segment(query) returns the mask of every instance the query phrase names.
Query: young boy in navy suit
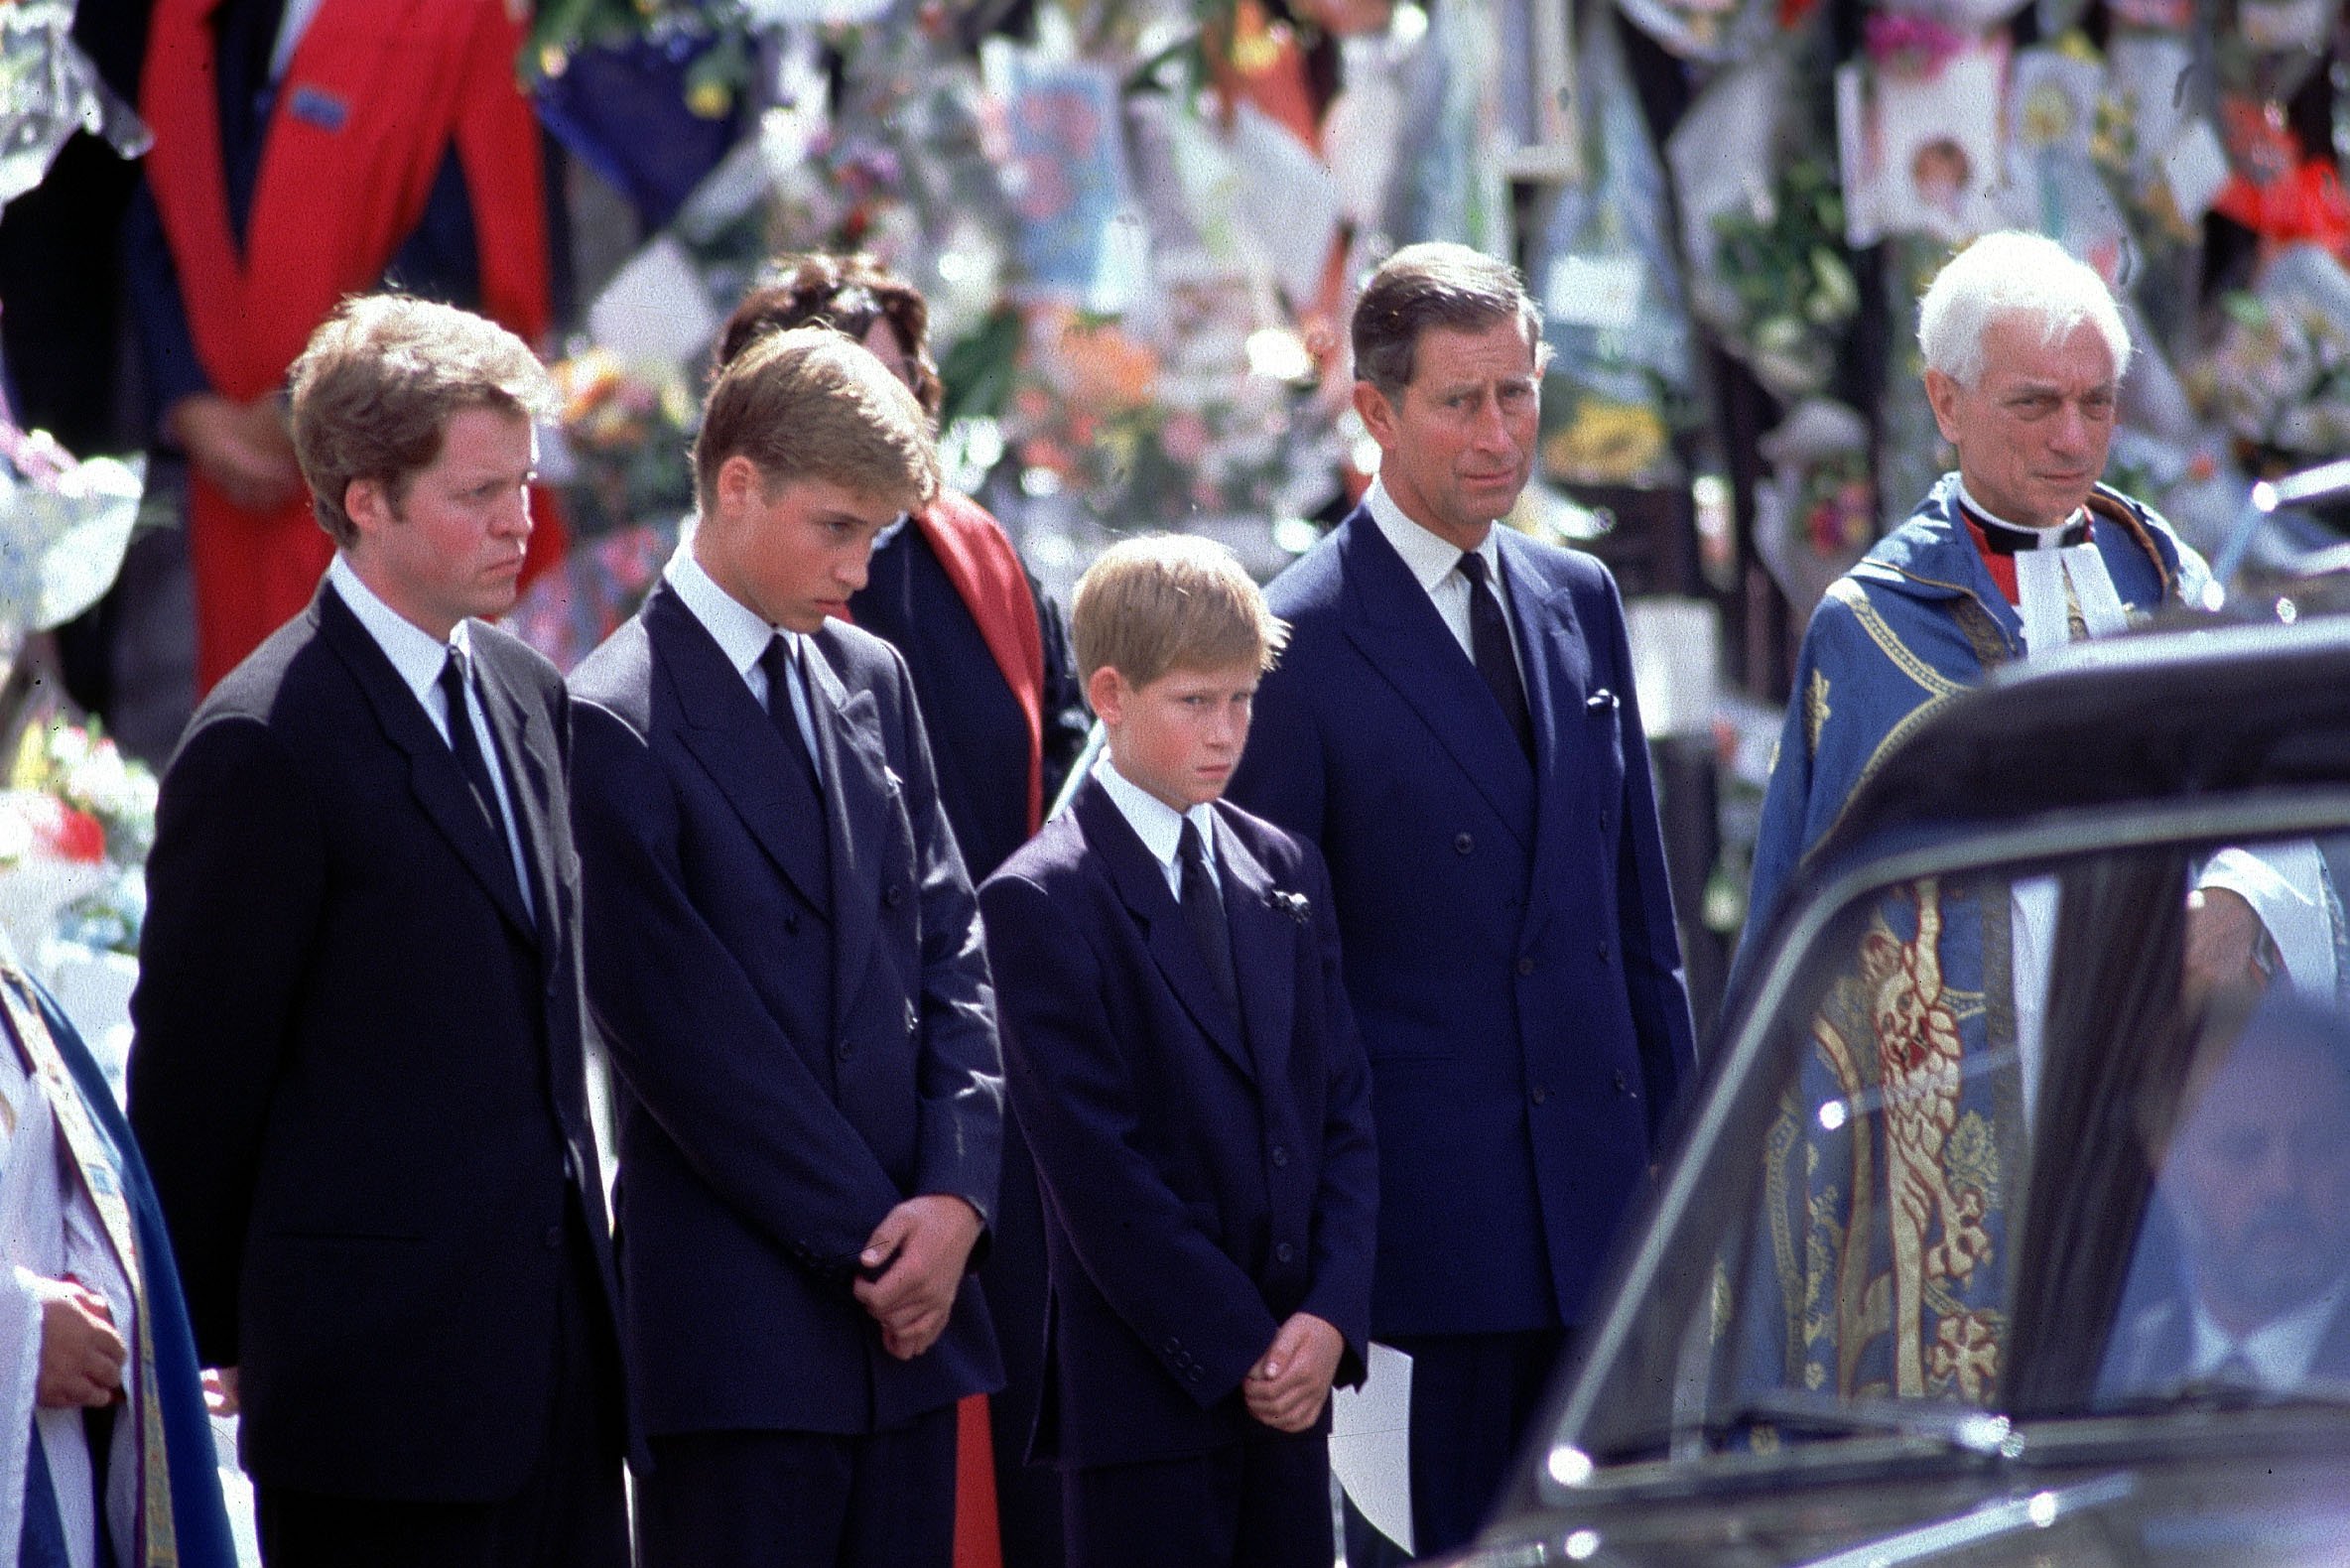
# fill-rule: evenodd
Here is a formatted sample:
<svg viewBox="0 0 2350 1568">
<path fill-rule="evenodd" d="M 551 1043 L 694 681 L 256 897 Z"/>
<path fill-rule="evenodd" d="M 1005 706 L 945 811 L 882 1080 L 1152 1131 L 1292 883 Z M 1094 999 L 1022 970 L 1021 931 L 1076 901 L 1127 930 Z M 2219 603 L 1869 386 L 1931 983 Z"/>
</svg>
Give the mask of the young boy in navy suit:
<svg viewBox="0 0 2350 1568">
<path fill-rule="evenodd" d="M 1198 537 L 1125 541 L 1098 560 L 1076 590 L 1073 635 L 1087 694 L 1108 730 L 1108 752 L 1060 816 L 980 888 L 1012 1104 L 1031 1139 L 1046 1199 L 1050 1288 L 1046 1388 L 1033 1450 L 1062 1468 L 1070 1564 L 1325 1568 L 1333 1560 L 1326 1414 L 1331 1383 L 1360 1381 L 1369 1327 L 1376 1178 L 1367 1070 L 1345 994 L 1326 871 L 1314 848 L 1219 799 L 1245 743 L 1253 691 L 1286 634 L 1231 553 Z"/>
</svg>

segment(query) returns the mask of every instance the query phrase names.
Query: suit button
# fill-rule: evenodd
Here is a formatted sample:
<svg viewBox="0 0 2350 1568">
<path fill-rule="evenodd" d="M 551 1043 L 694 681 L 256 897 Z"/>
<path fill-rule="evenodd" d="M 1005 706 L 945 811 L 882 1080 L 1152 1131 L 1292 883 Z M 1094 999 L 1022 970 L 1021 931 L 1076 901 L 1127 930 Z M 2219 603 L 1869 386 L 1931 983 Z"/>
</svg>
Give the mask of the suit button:
<svg viewBox="0 0 2350 1568">
<path fill-rule="evenodd" d="M 1202 1380 L 1202 1369 L 1196 1366 L 1188 1369 L 1186 1375 L 1189 1380 L 1197 1382 Z"/>
<path fill-rule="evenodd" d="M 1283 1242 L 1277 1244 L 1274 1250 L 1275 1260 L 1285 1264 L 1292 1261 L 1295 1255 L 1293 1247 L 1289 1243 Z"/>
<path fill-rule="evenodd" d="M 787 912 L 783 922 L 784 928 L 787 934 L 796 934 L 799 926 L 799 917 L 797 912 Z"/>
<path fill-rule="evenodd" d="M 853 1055 L 853 1047 L 849 1039 L 844 1038 L 836 1042 L 835 1053 L 838 1060 L 847 1061 Z"/>
<path fill-rule="evenodd" d="M 893 883 L 884 890 L 883 901 L 888 908 L 895 908 L 901 905 L 905 896 L 905 887 L 901 884 Z"/>
<path fill-rule="evenodd" d="M 1611 954 L 1611 945 L 1603 940 L 1598 946 L 1598 957 L 1604 963 L 1610 960 Z"/>
<path fill-rule="evenodd" d="M 1516 973 L 1522 977 L 1530 976 L 1534 973 L 1536 966 L 1535 961 L 1530 957 L 1521 957 L 1516 964 Z"/>
<path fill-rule="evenodd" d="M 545 1246 L 550 1250 L 560 1250 L 563 1244 L 563 1228 L 558 1224 L 547 1229 L 543 1239 Z"/>
<path fill-rule="evenodd" d="M 1537 1106 L 1543 1105 L 1547 1098 L 1547 1092 L 1545 1086 L 1535 1085 L 1529 1090 L 1529 1097 L 1532 1103 Z"/>
<path fill-rule="evenodd" d="M 1289 1161 L 1289 1154 L 1284 1146 L 1275 1146 L 1271 1151 L 1270 1156 L 1272 1164 L 1277 1168 L 1286 1167 Z"/>
<path fill-rule="evenodd" d="M 920 1024 L 919 1013 L 913 1004 L 909 1002 L 905 1010 L 905 1025 L 909 1037 L 916 1035 L 919 1031 Z"/>
<path fill-rule="evenodd" d="M 1171 1357 L 1177 1356 L 1180 1351 L 1180 1340 L 1170 1337 L 1164 1343 L 1164 1353 Z"/>
<path fill-rule="evenodd" d="M 1471 853 L 1474 848 L 1474 839 L 1469 833 L 1461 833 L 1455 838 L 1453 846 L 1457 853 L 1465 856 Z"/>
<path fill-rule="evenodd" d="M 1613 1075 L 1614 1088 L 1619 1095 L 1624 1095 L 1629 1093 L 1626 1074 L 1621 1070 L 1616 1070 Z"/>
</svg>

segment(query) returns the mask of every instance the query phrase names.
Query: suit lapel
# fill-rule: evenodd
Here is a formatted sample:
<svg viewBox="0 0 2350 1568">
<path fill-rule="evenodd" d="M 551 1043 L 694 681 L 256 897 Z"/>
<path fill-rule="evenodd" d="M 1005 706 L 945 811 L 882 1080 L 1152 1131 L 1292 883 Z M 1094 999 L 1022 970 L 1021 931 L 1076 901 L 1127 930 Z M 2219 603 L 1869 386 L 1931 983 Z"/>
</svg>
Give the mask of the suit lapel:
<svg viewBox="0 0 2350 1568">
<path fill-rule="evenodd" d="M 785 741 L 712 636 L 664 581 L 642 611 L 656 661 L 668 674 L 684 723 L 682 738 L 746 828 L 801 896 L 817 909 L 828 908 L 830 889 L 825 867 L 822 806 L 809 787 L 803 768 L 787 753 Z"/>
<path fill-rule="evenodd" d="M 1346 631 L 1360 653 L 1401 696 L 1524 847 L 1530 842 L 1534 808 L 1534 773 L 1499 706 L 1424 589 L 1380 532 L 1368 510 L 1359 507 L 1344 525 L 1340 541 L 1351 607 Z M 1544 724 L 1538 710 L 1535 717 L 1538 751 Z M 1529 706 L 1536 704 L 1529 684 Z"/>
<path fill-rule="evenodd" d="M 1138 923 L 1146 951 L 1197 1027 L 1242 1075 L 1254 1080 L 1256 1069 L 1242 1038 L 1240 1020 L 1226 1006 L 1159 864 L 1100 783 L 1089 776 L 1081 786 L 1071 808 L 1088 843 L 1098 850 L 1121 899 Z"/>
<path fill-rule="evenodd" d="M 409 757 L 411 790 L 427 818 L 441 832 L 484 892 L 518 932 L 536 943 L 538 930 L 522 904 L 504 835 L 485 818 L 453 751 L 379 645 L 331 588 L 323 586 L 313 602 L 323 635 L 335 650 L 366 697 L 386 737 Z"/>
<path fill-rule="evenodd" d="M 1245 1037 L 1261 1084 L 1278 1084 L 1286 1079 L 1296 984 L 1296 945 L 1300 938 L 1300 923 L 1289 909 L 1276 904 L 1273 878 L 1219 817 L 1218 848 L 1224 872 L 1225 902 L 1232 933 L 1239 989 L 1245 1018 Z"/>
<path fill-rule="evenodd" d="M 1591 650 L 1574 608 L 1571 590 L 1543 574 L 1527 541 L 1510 531 L 1500 534 L 1504 580 L 1533 721 L 1537 762 L 1542 780 L 1534 818 L 1534 861 L 1537 884 L 1563 885 L 1564 871 L 1548 869 L 1576 834 L 1587 833 L 1611 803 L 1592 797 L 1596 782 L 1610 775 L 1591 754 L 1618 725 L 1623 693 L 1594 685 Z M 1551 907 L 1546 899 L 1531 905 L 1538 918 Z"/>
<path fill-rule="evenodd" d="M 848 692 L 827 654 L 821 651 L 805 660 L 819 767 L 824 783 L 824 812 L 830 843 L 831 904 L 835 926 L 835 1009 L 844 1013 L 853 1004 L 867 954 L 877 929 L 882 877 L 886 868 L 875 863 L 892 795 L 892 774 L 873 737 L 878 713 L 869 691 Z"/>
</svg>

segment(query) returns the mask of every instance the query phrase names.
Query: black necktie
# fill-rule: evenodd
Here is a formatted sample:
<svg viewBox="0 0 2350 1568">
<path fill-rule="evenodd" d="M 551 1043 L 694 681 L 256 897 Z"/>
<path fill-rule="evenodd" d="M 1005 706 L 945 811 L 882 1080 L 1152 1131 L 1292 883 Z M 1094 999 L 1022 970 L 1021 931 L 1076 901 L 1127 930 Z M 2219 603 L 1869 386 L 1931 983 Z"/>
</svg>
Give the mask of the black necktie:
<svg viewBox="0 0 2350 1568">
<path fill-rule="evenodd" d="M 517 875 L 513 846 L 487 762 L 477 738 L 465 695 L 470 683 L 468 663 L 463 653 L 452 645 L 438 682 L 448 705 L 448 741 L 484 817 L 499 844 L 507 849 L 506 863 L 510 874 Z"/>
<path fill-rule="evenodd" d="M 1237 1019 L 1239 1012 L 1238 990 L 1225 905 L 1207 861 L 1204 841 L 1194 821 L 1188 815 L 1183 820 L 1178 851 L 1181 873 L 1180 901 L 1183 913 L 1219 991 Z"/>
<path fill-rule="evenodd" d="M 789 750 L 800 761 L 813 788 L 822 796 L 822 773 L 797 719 L 792 698 L 792 680 L 801 673 L 797 640 L 779 632 L 773 636 L 758 661 L 767 681 L 767 709 L 771 721 L 782 735 Z"/>
<path fill-rule="evenodd" d="M 1534 755 L 1534 739 L 1528 707 L 1506 620 L 1488 577 L 1485 560 L 1475 552 L 1463 553 L 1458 568 L 1468 583 L 1473 658 L 1482 677 L 1494 696 L 1530 761 Z"/>
</svg>

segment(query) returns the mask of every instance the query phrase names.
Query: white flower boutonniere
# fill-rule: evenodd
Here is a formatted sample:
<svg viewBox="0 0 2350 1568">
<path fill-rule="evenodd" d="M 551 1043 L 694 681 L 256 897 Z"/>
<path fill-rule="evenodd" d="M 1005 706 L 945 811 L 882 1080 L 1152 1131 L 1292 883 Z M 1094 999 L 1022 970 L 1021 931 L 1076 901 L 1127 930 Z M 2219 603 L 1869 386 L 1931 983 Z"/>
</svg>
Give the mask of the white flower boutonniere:
<svg viewBox="0 0 2350 1568">
<path fill-rule="evenodd" d="M 1309 900 L 1304 894 L 1283 890 L 1274 890 L 1270 895 L 1270 900 L 1274 907 L 1285 912 L 1302 927 L 1310 926 L 1312 916 Z"/>
</svg>

